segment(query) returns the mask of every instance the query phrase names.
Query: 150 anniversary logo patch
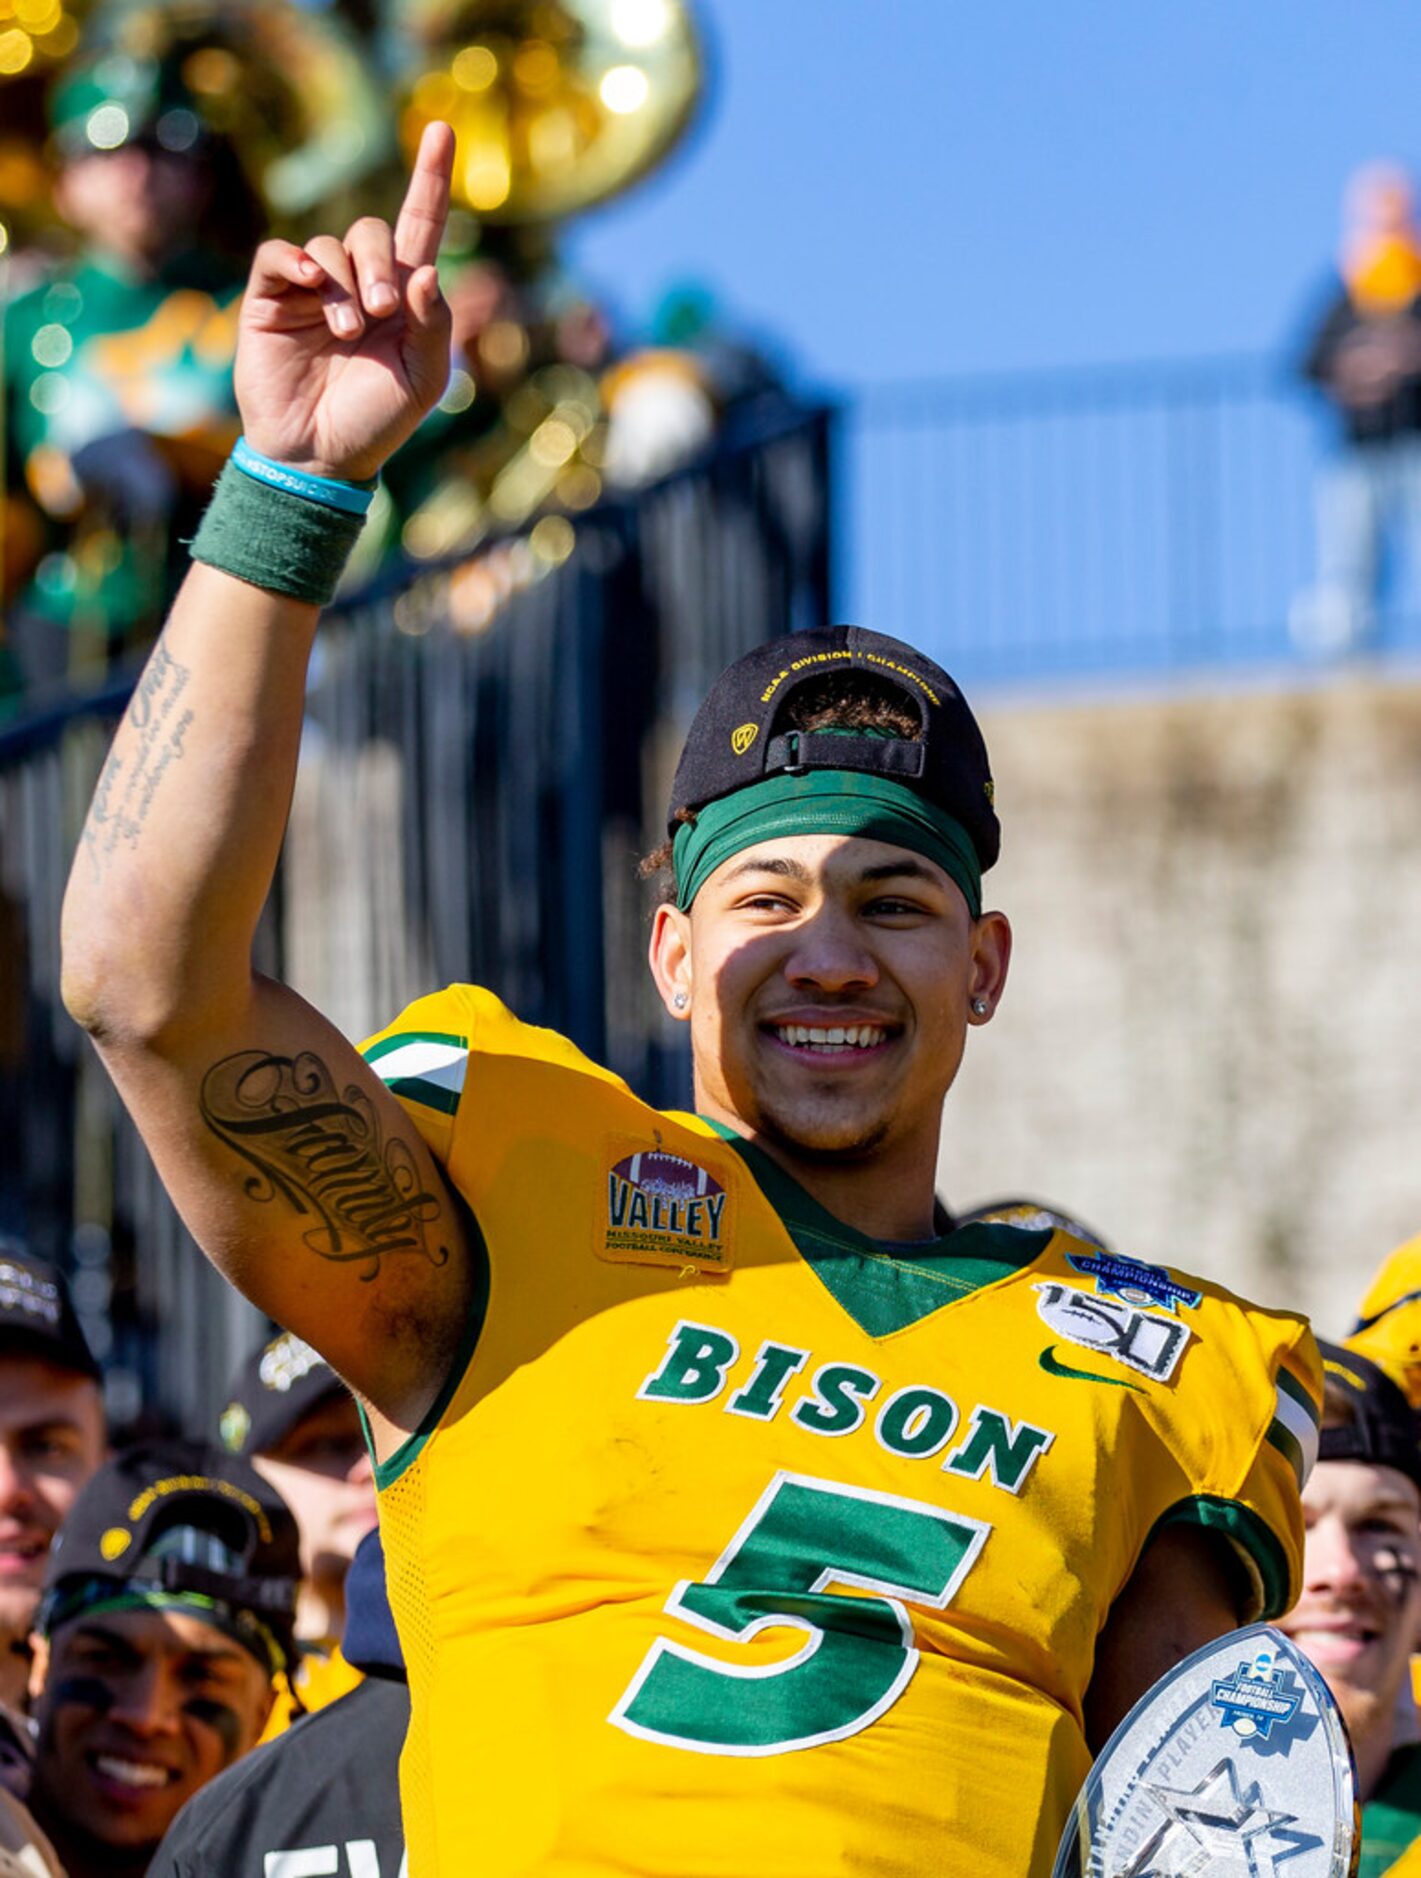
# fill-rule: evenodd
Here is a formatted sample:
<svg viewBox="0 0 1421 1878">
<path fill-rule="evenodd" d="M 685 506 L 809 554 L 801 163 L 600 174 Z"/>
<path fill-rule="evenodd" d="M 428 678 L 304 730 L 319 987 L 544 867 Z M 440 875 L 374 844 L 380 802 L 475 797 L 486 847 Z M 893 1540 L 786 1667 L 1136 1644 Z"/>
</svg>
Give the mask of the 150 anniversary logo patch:
<svg viewBox="0 0 1421 1878">
<path fill-rule="evenodd" d="M 660 1265 L 715 1271 L 728 1271 L 731 1262 L 727 1236 L 730 1191 L 705 1165 L 665 1150 L 659 1143 L 624 1154 L 607 1169 L 604 1230 L 598 1235 L 598 1254 L 612 1262 Z"/>
<path fill-rule="evenodd" d="M 1142 1310 L 1119 1298 L 1086 1292 L 1064 1283 L 1049 1281 L 1034 1284 L 1039 1315 L 1057 1336 L 1084 1349 L 1115 1360 L 1158 1381 L 1170 1381 L 1193 1332 L 1177 1318 Z"/>
</svg>

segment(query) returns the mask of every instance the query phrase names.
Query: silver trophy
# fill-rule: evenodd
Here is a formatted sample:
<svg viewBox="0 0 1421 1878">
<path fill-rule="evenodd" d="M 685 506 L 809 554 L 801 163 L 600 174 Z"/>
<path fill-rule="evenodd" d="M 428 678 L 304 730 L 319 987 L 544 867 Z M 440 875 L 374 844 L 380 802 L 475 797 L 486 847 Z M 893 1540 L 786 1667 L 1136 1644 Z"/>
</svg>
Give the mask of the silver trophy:
<svg viewBox="0 0 1421 1878">
<path fill-rule="evenodd" d="M 1138 1702 L 1111 1737 L 1082 1789 L 1057 1856 L 1054 1878 L 1276 1878 L 1351 1878 L 1361 1849 L 1355 1773 L 1346 1727 L 1323 1680 L 1306 1658 L 1273 1626 L 1256 1624 L 1231 1633 L 1185 1659 Z"/>
</svg>

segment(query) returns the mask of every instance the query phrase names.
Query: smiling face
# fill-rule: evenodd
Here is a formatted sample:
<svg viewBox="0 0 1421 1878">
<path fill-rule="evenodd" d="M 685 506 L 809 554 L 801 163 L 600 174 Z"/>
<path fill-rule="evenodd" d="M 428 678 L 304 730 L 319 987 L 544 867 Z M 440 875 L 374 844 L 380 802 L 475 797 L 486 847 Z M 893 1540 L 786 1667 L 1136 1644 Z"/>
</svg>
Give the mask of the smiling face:
<svg viewBox="0 0 1421 1878">
<path fill-rule="evenodd" d="M 94 1381 L 36 1355 L 7 1350 L 0 1354 L 0 1636 L 14 1638 L 28 1635 L 53 1536 L 80 1491 L 102 1462 L 106 1443 L 102 1398 Z"/>
<path fill-rule="evenodd" d="M 1331 1460 L 1317 1464 L 1303 1497 L 1306 1528 L 1303 1592 L 1296 1606 L 1279 1625 L 1313 1661 L 1326 1680 L 1350 1727 L 1360 1735 L 1380 1717 L 1389 1716 L 1405 1677 L 1421 1614 L 1421 1498 L 1413 1481 L 1394 1468 L 1357 1461 Z"/>
<path fill-rule="evenodd" d="M 1001 914 L 972 919 L 959 889 L 934 862 L 904 849 L 857 837 L 816 835 L 766 841 L 727 860 L 702 887 L 689 913 L 659 908 L 652 943 L 652 968 L 669 1009 L 691 1019 L 699 1111 L 753 1136 L 791 1163 L 921 1162 L 931 1182 L 943 1099 L 961 1061 L 967 1025 L 991 1014 L 1005 980 L 1011 934 Z M 987 1013 L 972 1012 L 973 998 L 986 1000 Z"/>
<path fill-rule="evenodd" d="M 131 1609 L 78 1616 L 58 1629 L 37 1672 L 44 1682 L 35 1709 L 39 1734 L 31 1804 L 47 1831 L 61 1842 L 74 1836 L 125 1851 L 157 1843 L 183 1803 L 256 1742 L 271 1703 L 271 1681 L 252 1654 L 198 1616 L 183 1611 Z"/>
</svg>

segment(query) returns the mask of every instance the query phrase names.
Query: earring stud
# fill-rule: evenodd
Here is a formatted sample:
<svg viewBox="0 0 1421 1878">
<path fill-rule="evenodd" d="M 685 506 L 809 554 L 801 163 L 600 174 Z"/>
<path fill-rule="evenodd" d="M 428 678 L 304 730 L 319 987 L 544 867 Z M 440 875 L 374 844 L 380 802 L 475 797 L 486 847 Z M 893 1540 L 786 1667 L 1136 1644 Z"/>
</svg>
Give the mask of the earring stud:
<svg viewBox="0 0 1421 1878">
<path fill-rule="evenodd" d="M 687 1006 L 689 1001 L 688 996 L 684 991 L 677 991 L 673 996 L 672 1003 L 675 1010 L 679 1011 L 684 1010 Z"/>
<path fill-rule="evenodd" d="M 984 1016 L 989 1012 L 990 1006 L 988 1000 L 979 997 L 972 1000 L 971 1009 L 975 1016 Z"/>
</svg>

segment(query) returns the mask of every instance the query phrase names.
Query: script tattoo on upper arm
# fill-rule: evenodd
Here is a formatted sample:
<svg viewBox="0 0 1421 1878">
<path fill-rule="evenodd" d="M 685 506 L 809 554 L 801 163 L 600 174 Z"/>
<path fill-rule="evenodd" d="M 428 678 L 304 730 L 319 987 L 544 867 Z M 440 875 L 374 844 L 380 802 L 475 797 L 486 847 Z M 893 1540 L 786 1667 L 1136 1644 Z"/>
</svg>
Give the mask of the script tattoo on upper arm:
<svg viewBox="0 0 1421 1878">
<path fill-rule="evenodd" d="M 385 1257 L 414 1254 L 442 1267 L 451 1253 L 429 1229 L 442 1213 L 441 1196 L 423 1186 L 417 1160 L 403 1139 L 383 1135 L 380 1116 L 367 1093 L 354 1084 L 339 1092 L 326 1062 L 310 1051 L 291 1057 L 250 1049 L 220 1059 L 204 1075 L 198 1102 L 204 1123 L 256 1171 L 243 1180 L 247 1197 L 261 1204 L 282 1197 L 298 1214 L 315 1219 L 302 1240 L 320 1258 L 361 1266 L 360 1278 L 375 1279 Z"/>
<path fill-rule="evenodd" d="M 136 737 L 126 756 L 110 753 L 100 774 L 83 832 L 83 842 L 98 875 L 102 876 L 106 864 L 121 843 L 135 846 L 163 776 L 184 755 L 184 741 L 195 719 L 192 708 L 180 708 L 191 674 L 189 668 L 175 660 L 161 641 L 154 650 L 128 706 L 127 719 Z"/>
</svg>

